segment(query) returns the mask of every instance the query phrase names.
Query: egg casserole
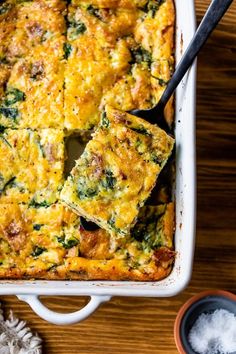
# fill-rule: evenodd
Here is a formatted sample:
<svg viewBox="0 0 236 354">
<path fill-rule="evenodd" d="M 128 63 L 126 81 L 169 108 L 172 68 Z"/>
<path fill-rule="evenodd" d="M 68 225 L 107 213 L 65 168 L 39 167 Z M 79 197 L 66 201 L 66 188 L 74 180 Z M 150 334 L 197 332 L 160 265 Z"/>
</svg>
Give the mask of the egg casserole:
<svg viewBox="0 0 236 354">
<path fill-rule="evenodd" d="M 122 236 L 130 233 L 130 229 L 135 223 L 139 210 L 149 196 L 155 184 L 156 179 L 172 151 L 174 140 L 161 129 L 139 118 L 107 106 L 102 115 L 100 125 L 87 145 L 83 153 L 77 162 L 63 188 L 61 195 L 62 200 L 80 215 L 89 220 L 96 222 L 99 226 L 108 231 L 114 232 Z"/>
<path fill-rule="evenodd" d="M 175 16 L 173 0 L 6 0 L 0 2 L 0 278 L 25 279 L 124 280 L 160 280 L 171 272 L 175 256 L 173 248 L 174 220 L 174 206 L 171 190 L 173 164 L 170 160 L 164 168 L 173 147 L 174 140 L 161 129 L 124 112 L 137 108 L 149 108 L 158 101 L 170 78 L 174 67 L 174 43 L 173 39 Z M 67 179 L 66 173 L 67 155 L 66 148 L 68 139 L 74 135 L 81 142 L 92 133 L 92 137 Z M 101 227 L 94 231 L 85 230 L 81 216 L 95 221 Z M 170 128 L 173 122 L 173 103 L 171 98 L 165 110 L 165 116 Z"/>
</svg>

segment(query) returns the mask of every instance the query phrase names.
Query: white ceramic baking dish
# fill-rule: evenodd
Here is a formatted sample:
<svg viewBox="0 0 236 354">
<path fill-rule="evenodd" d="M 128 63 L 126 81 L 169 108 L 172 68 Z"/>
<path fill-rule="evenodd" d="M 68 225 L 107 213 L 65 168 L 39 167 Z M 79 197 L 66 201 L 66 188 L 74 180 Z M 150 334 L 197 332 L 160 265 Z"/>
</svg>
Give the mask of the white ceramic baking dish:
<svg viewBox="0 0 236 354">
<path fill-rule="evenodd" d="M 80 321 L 91 315 L 102 302 L 109 301 L 112 296 L 132 296 L 161 297 L 174 296 L 185 288 L 189 281 L 191 276 L 194 249 L 195 239 L 195 192 L 196 188 L 195 169 L 195 93 L 196 85 L 195 64 L 178 87 L 176 94 L 176 185 L 174 192 L 176 203 L 176 219 L 175 248 L 177 252 L 177 256 L 172 273 L 165 279 L 159 282 L 99 281 L 10 281 L 4 280 L 0 281 L 0 295 L 17 295 L 20 300 L 26 301 L 37 314 L 45 320 L 58 325 L 72 324 Z M 180 59 L 182 52 L 187 46 L 195 31 L 195 13 L 193 0 L 176 0 L 176 63 Z M 39 295 L 53 295 L 90 296 L 92 300 L 83 308 L 76 312 L 68 314 L 55 313 L 44 306 L 39 299 Z"/>
</svg>

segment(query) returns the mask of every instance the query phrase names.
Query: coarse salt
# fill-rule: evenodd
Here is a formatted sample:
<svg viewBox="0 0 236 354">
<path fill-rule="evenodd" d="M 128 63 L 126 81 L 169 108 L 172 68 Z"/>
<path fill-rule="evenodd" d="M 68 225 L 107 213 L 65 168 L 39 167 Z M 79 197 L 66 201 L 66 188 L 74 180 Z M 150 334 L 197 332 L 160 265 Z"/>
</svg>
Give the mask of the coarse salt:
<svg viewBox="0 0 236 354">
<path fill-rule="evenodd" d="M 232 313 L 226 310 L 222 309 L 217 309 L 212 313 L 204 314 L 206 313 L 201 314 L 196 321 L 191 329 L 189 333 L 188 339 L 194 351 L 200 354 L 227 354 L 231 353 L 236 352 L 236 316 Z"/>
</svg>

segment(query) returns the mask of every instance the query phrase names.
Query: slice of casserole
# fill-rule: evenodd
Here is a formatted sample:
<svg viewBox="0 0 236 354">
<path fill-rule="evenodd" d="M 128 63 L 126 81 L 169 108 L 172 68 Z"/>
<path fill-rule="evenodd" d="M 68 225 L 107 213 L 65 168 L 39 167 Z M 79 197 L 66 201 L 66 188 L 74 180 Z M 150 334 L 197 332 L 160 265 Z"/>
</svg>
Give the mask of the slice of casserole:
<svg viewBox="0 0 236 354">
<path fill-rule="evenodd" d="M 8 18 L 4 21 L 0 18 L 0 22 L 6 30 L 5 37 L 8 30 L 10 31 L 9 35 L 5 38 L 3 42 L 5 46 L 2 50 L 0 45 L 0 125 L 10 128 L 29 128 L 33 129 L 42 128 L 56 128 L 63 129 L 64 125 L 63 100 L 64 70 L 64 47 L 66 39 L 65 35 L 66 29 L 66 23 L 64 18 L 66 7 L 63 1 L 56 0 L 54 1 L 21 1 L 10 4 L 14 11 L 14 18 Z M 4 9 L 9 5 L 6 1 Z M 6 66 L 9 70 L 6 76 Z M 0 31 L 0 42 L 2 36 Z M 7 26 L 4 24 L 9 21 Z M 2 59 L 1 52 L 3 50 Z"/>
<path fill-rule="evenodd" d="M 14 21 L 16 14 L 16 8 L 12 1 L 6 1 L 4 2 L 0 2 L 0 102 L 4 92 L 5 86 L 10 74 L 11 68 L 7 57 L 7 53 L 12 34 L 14 33 L 15 27 L 15 21 Z"/>
<path fill-rule="evenodd" d="M 53 265 L 62 263 L 65 252 L 58 242 L 56 238 L 62 236 L 62 230 L 63 208 L 59 203 L 48 207 L 39 206 L 39 207 L 16 204 L 0 204 L 0 234 L 1 272 L 10 272 L 13 265 L 12 273 L 17 275 L 17 273 L 27 275 L 26 271 L 28 267 L 32 267 L 32 273 L 35 273 L 35 276 L 47 270 Z"/>
<path fill-rule="evenodd" d="M 144 207 L 141 212 L 142 214 L 129 238 L 115 238 L 102 229 L 92 232 L 84 230 L 80 224 L 80 217 L 62 205 L 58 203 L 47 208 L 42 206 L 38 208 L 14 204 L 0 204 L 0 277 L 11 278 L 75 279 L 140 280 L 159 280 L 170 273 L 174 259 L 174 253 L 172 249 L 173 225 L 173 203 L 151 207 Z M 147 219 L 142 218 L 147 214 Z"/>
<path fill-rule="evenodd" d="M 63 131 L 52 129 L 44 129 L 37 132 L 29 129 L 18 130 L 6 129 L 2 129 L 0 133 L 0 203 L 5 203 L 22 202 L 37 206 L 43 205 L 47 206 L 56 201 L 63 183 L 64 155 L 64 135 Z"/>
<path fill-rule="evenodd" d="M 10 1 L 1 1 L 0 6 L 0 63 L 3 64 L 3 63 L 7 64 L 7 53 L 11 38 L 15 30 L 16 26 L 15 19 L 17 11 L 15 5 L 12 1 L 8 0 Z"/>
<path fill-rule="evenodd" d="M 5 90 L 0 99 L 0 125 L 10 128 L 29 128 L 33 129 L 44 128 L 56 128 L 63 129 L 64 124 L 63 103 L 64 63 L 57 58 L 51 57 L 46 52 L 43 54 L 35 50 L 34 55 L 19 59 L 12 69 L 5 86 Z"/>
<path fill-rule="evenodd" d="M 114 232 L 120 235 L 127 235 L 134 224 L 140 208 L 148 197 L 155 184 L 156 180 L 172 151 L 174 140 L 158 127 L 136 117 L 108 106 L 102 116 L 100 125 L 77 162 L 64 186 L 60 196 L 61 200 L 79 214 L 96 223 L 107 231 Z"/>
<path fill-rule="evenodd" d="M 66 14 L 66 1 L 61 0 L 19 1 L 12 2 L 15 13 L 14 20 L 13 18 L 14 29 L 11 33 L 10 39 L 7 50 L 7 59 L 11 62 L 16 62 L 19 58 L 24 58 L 30 54 L 34 55 L 34 51 L 47 52 L 48 55 L 54 55 L 55 59 L 60 56 L 60 43 L 63 38 L 65 42 L 66 23 L 64 17 Z"/>
</svg>

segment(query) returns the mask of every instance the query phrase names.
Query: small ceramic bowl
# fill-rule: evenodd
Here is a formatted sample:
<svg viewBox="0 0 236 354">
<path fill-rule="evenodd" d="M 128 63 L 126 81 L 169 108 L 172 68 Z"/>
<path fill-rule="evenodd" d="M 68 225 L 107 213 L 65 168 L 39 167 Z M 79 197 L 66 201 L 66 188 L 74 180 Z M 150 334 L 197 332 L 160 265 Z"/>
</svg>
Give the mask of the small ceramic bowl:
<svg viewBox="0 0 236 354">
<path fill-rule="evenodd" d="M 180 354 L 197 354 L 192 348 L 188 340 L 188 335 L 193 325 L 199 316 L 203 313 L 211 313 L 218 309 L 224 309 L 235 314 L 236 316 L 236 295 L 232 293 L 226 291 L 220 290 L 209 290 L 196 295 L 189 299 L 180 309 L 177 315 L 174 327 L 174 332 L 175 342 L 178 350 Z"/>
</svg>

